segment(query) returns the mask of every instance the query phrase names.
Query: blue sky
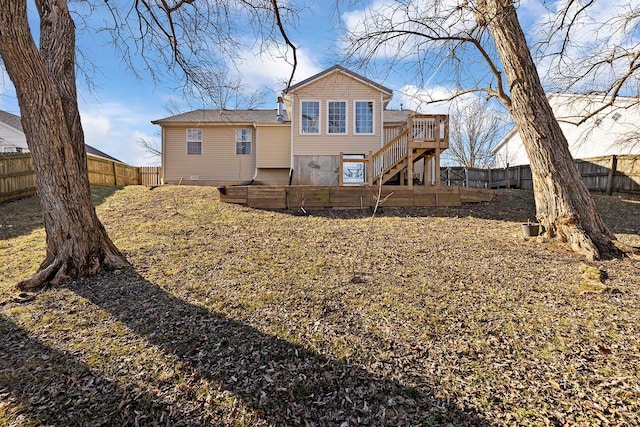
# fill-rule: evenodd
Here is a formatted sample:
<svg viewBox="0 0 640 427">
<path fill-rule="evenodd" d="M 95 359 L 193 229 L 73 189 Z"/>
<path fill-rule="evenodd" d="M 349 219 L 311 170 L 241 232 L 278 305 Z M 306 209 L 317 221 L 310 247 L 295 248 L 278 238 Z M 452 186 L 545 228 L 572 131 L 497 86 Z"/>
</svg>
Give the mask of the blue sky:
<svg viewBox="0 0 640 427">
<path fill-rule="evenodd" d="M 137 143 L 138 139 L 158 140 L 159 127 L 152 125 L 149 121 L 171 115 L 166 108 L 167 102 L 176 101 L 183 111 L 202 107 L 198 102 L 187 104 L 182 101 L 183 93 L 174 89 L 178 84 L 159 84 L 143 74 L 137 79 L 126 66 L 120 55 L 108 42 L 105 35 L 80 33 L 78 37 L 78 44 L 94 63 L 97 70 L 92 79 L 94 86 L 91 90 L 80 78 L 78 82 L 80 110 L 87 143 L 131 165 L 145 165 L 158 164 L 160 160 L 150 157 Z M 388 0 L 377 0 L 356 2 L 345 1 L 339 13 L 333 8 L 334 1 L 291 0 L 292 2 L 305 4 L 295 29 L 290 29 L 290 38 L 298 47 L 299 65 L 296 74 L 296 80 L 301 80 L 335 64 L 340 60 L 340 27 L 353 25 L 362 15 L 363 8 L 368 3 L 374 7 L 381 7 Z M 291 69 L 287 63 L 268 55 L 259 56 L 255 51 L 237 52 L 242 64 L 238 68 L 243 80 L 258 88 L 263 87 L 269 88 L 274 96 L 268 95 L 262 108 L 275 108 L 276 95 L 284 88 L 282 82 L 288 79 Z M 390 107 L 397 108 L 402 102 L 406 108 L 415 108 L 415 99 L 402 94 L 413 94 L 418 97 L 441 90 L 451 81 L 446 69 L 425 77 L 421 84 L 416 83 L 414 76 L 399 69 L 389 74 L 372 75 L 365 71 L 356 70 L 394 90 L 395 95 Z M 19 115 L 19 110 L 12 86 L 4 70 L 0 70 L 0 109 Z M 519 10 L 526 31 L 544 12 L 538 0 L 521 0 Z M 92 14 L 91 19 L 101 19 Z M 554 2 L 547 1 L 547 7 Z"/>
</svg>

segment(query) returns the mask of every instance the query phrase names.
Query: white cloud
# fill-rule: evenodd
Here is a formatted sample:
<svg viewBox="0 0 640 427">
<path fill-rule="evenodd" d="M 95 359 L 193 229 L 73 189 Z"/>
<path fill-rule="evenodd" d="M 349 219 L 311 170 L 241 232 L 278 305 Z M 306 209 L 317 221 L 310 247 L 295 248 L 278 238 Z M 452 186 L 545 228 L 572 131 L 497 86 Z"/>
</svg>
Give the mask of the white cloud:
<svg viewBox="0 0 640 427">
<path fill-rule="evenodd" d="M 453 95 L 453 91 L 441 86 L 436 86 L 429 88 L 421 88 L 414 85 L 405 85 L 398 91 L 403 108 L 413 110 L 420 113 L 429 114 L 448 114 L 449 110 L 449 102 L 443 101 Z"/>
<path fill-rule="evenodd" d="M 279 94 L 285 87 L 291 75 L 292 69 L 292 56 L 291 52 L 282 52 L 276 46 L 265 51 L 261 52 L 257 49 L 240 53 L 242 65 L 237 68 L 244 81 L 249 85 L 255 88 L 262 87 L 269 87 L 275 94 Z M 297 49 L 297 64 L 294 81 L 299 81 L 311 76 L 323 70 L 317 65 L 314 60 L 313 54 L 304 49 Z"/>
<path fill-rule="evenodd" d="M 148 111 L 146 106 L 140 105 L 129 106 L 118 102 L 108 102 L 97 104 L 81 104 L 80 109 L 86 143 L 126 163 L 134 166 L 159 165 L 159 159 L 153 159 L 138 143 L 139 138 L 144 138 L 148 140 L 156 140 L 160 137 L 156 136 L 157 126 L 151 124 L 150 120 L 162 117 L 162 113 Z"/>
</svg>

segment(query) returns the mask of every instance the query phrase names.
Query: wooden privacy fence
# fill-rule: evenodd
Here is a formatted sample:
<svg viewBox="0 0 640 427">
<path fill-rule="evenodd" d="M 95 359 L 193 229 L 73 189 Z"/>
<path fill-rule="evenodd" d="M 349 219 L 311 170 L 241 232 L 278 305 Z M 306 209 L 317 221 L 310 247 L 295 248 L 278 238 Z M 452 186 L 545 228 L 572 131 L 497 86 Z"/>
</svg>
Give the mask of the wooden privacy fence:
<svg viewBox="0 0 640 427">
<path fill-rule="evenodd" d="M 35 194 L 35 175 L 33 171 L 31 154 L 13 153 L 0 154 L 0 202 L 14 198 Z"/>
<path fill-rule="evenodd" d="M 524 165 L 515 167 L 488 169 L 457 167 L 445 167 L 441 168 L 441 185 L 463 186 L 474 188 L 508 188 L 533 189 L 532 177 L 529 165 Z"/>
<path fill-rule="evenodd" d="M 576 165 L 590 191 L 608 194 L 619 194 L 640 196 L 640 155 L 612 155 L 593 158 L 576 160 Z M 458 167 L 444 167 L 440 169 L 441 179 L 441 185 L 462 186 L 473 188 L 504 188 L 533 189 L 533 183 L 530 165 L 523 165 L 506 168 L 481 169 Z"/>
<path fill-rule="evenodd" d="M 153 187 L 161 185 L 162 172 L 162 168 L 157 166 L 145 166 L 139 168 L 140 178 L 140 184 L 143 185 Z"/>
<path fill-rule="evenodd" d="M 160 185 L 161 173 L 161 167 L 135 167 L 101 158 L 89 156 L 87 161 L 89 181 L 91 185 L 106 186 L 146 185 L 151 186 Z M 33 195 L 36 193 L 35 176 L 33 169 L 31 154 L 27 153 L 5 153 L 0 155 L 0 202 L 23 196 Z"/>
</svg>

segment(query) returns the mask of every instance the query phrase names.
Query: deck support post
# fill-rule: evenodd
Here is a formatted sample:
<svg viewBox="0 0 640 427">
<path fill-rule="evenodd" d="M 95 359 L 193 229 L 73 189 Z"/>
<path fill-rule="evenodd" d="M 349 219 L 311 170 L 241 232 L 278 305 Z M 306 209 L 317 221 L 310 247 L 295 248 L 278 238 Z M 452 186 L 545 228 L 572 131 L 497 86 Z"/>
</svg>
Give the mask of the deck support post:
<svg viewBox="0 0 640 427">
<path fill-rule="evenodd" d="M 414 166 L 413 161 L 414 163 L 413 149 L 411 145 L 408 146 L 407 157 L 407 175 L 408 187 L 411 188 L 413 187 L 413 180 Z"/>
</svg>

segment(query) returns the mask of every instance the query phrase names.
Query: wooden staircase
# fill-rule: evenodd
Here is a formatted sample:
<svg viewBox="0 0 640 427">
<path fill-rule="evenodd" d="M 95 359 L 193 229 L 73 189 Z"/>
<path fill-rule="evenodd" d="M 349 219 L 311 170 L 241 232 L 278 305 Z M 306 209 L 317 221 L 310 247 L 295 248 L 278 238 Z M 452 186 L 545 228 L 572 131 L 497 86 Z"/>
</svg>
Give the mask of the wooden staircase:
<svg viewBox="0 0 640 427">
<path fill-rule="evenodd" d="M 401 128 L 396 136 L 375 153 L 370 153 L 369 157 L 366 162 L 367 178 L 369 185 L 384 184 L 400 173 L 402 178 L 406 169 L 407 183 L 409 187 L 413 186 L 413 177 L 414 163 L 421 159 L 425 159 L 425 165 L 432 158 L 436 159 L 436 170 L 439 170 L 439 160 L 441 152 L 448 147 L 448 115 L 430 115 L 414 114 L 408 117 L 407 123 Z M 405 181 L 401 179 L 401 184 Z"/>
</svg>

